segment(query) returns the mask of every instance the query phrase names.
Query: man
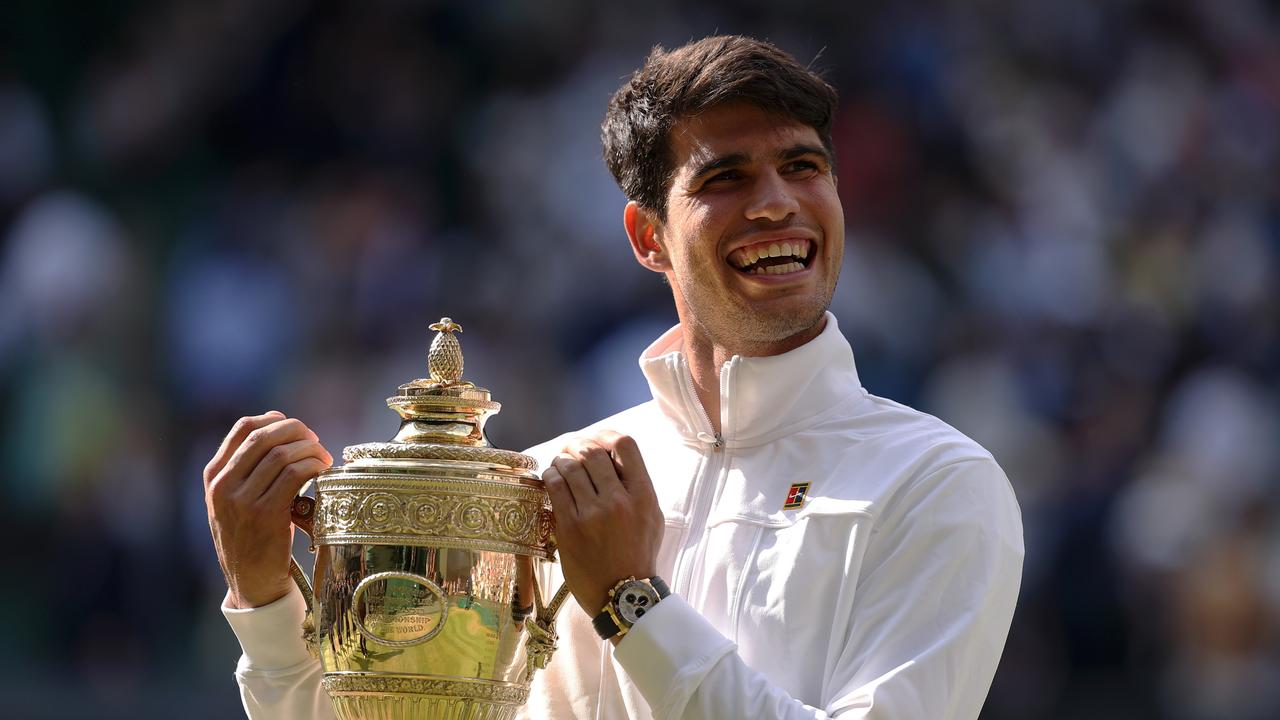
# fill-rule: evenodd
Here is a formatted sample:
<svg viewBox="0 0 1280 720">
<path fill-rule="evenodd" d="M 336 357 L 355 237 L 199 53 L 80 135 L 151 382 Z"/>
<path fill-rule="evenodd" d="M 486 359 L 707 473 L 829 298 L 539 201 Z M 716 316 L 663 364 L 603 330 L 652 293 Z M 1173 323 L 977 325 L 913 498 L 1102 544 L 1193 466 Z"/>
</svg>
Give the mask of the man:
<svg viewBox="0 0 1280 720">
<path fill-rule="evenodd" d="M 681 323 L 651 345 L 640 360 L 655 399 L 528 451 L 540 460 L 556 516 L 563 574 L 581 609 L 561 613 L 559 649 L 533 687 L 527 715 L 554 718 L 975 718 L 997 666 L 1016 600 L 1022 561 L 1021 517 L 1007 480 L 989 454 L 941 421 L 865 392 L 829 306 L 840 266 L 844 242 L 830 131 L 837 96 L 826 83 L 767 42 L 715 36 L 667 53 L 658 48 L 612 100 L 602 128 L 606 161 L 628 198 L 623 222 L 637 261 L 669 281 Z M 229 585 L 225 610 L 245 650 L 236 676 L 252 717 L 330 717 L 318 687 L 320 672 L 296 636 L 303 609 L 287 575 L 289 498 L 333 458 L 301 422 L 272 414 L 241 420 L 206 469 L 211 525 Z M 608 593 L 628 580 L 651 601 L 630 624 L 605 611 L 623 609 Z"/>
</svg>

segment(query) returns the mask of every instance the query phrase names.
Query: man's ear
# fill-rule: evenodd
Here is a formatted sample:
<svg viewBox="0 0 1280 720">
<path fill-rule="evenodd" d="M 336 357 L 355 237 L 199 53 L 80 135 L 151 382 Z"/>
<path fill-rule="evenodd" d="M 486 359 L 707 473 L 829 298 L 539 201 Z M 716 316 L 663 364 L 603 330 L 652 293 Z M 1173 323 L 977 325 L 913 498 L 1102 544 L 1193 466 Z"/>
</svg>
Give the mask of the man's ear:
<svg viewBox="0 0 1280 720">
<path fill-rule="evenodd" d="M 659 239 L 661 228 L 651 212 L 642 208 L 635 201 L 629 201 L 624 209 L 624 226 L 637 261 L 643 266 L 655 272 L 664 273 L 671 269 L 670 262 L 667 253 Z"/>
</svg>

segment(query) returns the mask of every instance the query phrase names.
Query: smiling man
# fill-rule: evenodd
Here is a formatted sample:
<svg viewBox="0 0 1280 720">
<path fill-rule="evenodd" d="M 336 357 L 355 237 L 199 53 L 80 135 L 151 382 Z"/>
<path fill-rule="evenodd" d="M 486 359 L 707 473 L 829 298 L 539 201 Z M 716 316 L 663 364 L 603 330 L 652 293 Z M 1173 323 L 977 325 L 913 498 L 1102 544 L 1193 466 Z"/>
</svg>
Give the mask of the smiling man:
<svg viewBox="0 0 1280 720">
<path fill-rule="evenodd" d="M 844 235 L 830 135 L 837 95 L 829 85 L 772 45 L 743 37 L 713 37 L 669 52 L 657 49 L 612 99 L 603 126 L 606 162 L 628 198 L 623 222 L 638 263 L 669 281 L 680 323 L 654 342 L 639 360 L 654 400 L 527 451 L 541 461 L 556 517 L 563 575 L 579 606 L 560 615 L 560 646 L 548 668 L 536 677 L 526 715 L 539 718 L 977 718 L 999 660 L 1018 593 L 1023 553 L 1020 514 L 1007 480 L 988 452 L 937 419 L 867 393 L 859 381 L 851 350 L 828 309 L 841 265 Z M 247 540 L 261 526 L 210 500 L 210 519 L 230 587 L 226 612 L 245 650 L 237 676 L 252 717 L 328 717 L 319 693 L 319 670 L 297 638 L 301 599 L 287 587 L 287 543 L 268 553 Z M 264 497 L 285 496 L 329 456 L 301 423 L 272 415 L 245 419 L 206 470 L 206 482 L 224 487 L 250 484 Z M 287 506 L 282 505 L 270 533 L 288 534 Z M 290 447 L 263 470 L 268 446 Z"/>
</svg>

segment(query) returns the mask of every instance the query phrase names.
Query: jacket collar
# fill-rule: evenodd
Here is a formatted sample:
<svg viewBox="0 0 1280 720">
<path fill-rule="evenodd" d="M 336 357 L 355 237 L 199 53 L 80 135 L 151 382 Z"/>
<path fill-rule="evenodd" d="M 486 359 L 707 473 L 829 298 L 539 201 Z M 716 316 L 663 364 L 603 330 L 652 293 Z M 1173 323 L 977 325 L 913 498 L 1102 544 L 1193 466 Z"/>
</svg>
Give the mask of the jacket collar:
<svg viewBox="0 0 1280 720">
<path fill-rule="evenodd" d="M 859 380 L 851 347 L 839 331 L 836 317 L 827 311 L 825 328 L 816 338 L 802 346 L 781 355 L 761 357 L 733 356 L 721 369 L 721 415 L 722 441 L 729 446 L 747 446 L 759 444 L 818 421 L 829 410 L 865 395 Z M 688 363 L 684 355 L 682 327 L 677 324 L 653 342 L 642 354 L 639 362 L 660 411 L 690 440 L 714 442 L 709 421 L 695 392 Z"/>
</svg>

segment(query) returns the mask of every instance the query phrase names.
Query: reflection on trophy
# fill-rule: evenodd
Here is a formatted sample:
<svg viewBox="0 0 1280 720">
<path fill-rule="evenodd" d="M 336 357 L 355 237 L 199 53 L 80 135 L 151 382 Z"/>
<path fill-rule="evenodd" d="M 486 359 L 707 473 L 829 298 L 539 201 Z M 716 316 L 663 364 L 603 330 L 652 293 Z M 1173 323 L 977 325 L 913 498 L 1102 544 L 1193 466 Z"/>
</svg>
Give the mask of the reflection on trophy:
<svg viewBox="0 0 1280 720">
<path fill-rule="evenodd" d="M 545 604 L 532 564 L 554 558 L 551 506 L 532 457 L 491 447 L 483 434 L 484 421 L 501 408 L 488 391 L 462 379 L 463 359 L 457 336 L 462 327 L 445 318 L 430 327 L 438 332 L 429 350 L 429 377 L 405 383 L 387 403 L 403 420 L 392 441 L 348 446 L 343 453 L 344 463 L 317 476 L 315 499 L 299 495 L 293 506 L 294 523 L 313 538 L 315 591 L 295 563 L 292 572 L 309 605 L 304 636 L 325 670 L 323 685 L 342 720 L 430 718 L 495 720 L 511 718 L 526 699 L 533 672 L 546 664 L 555 645 L 554 618 L 568 593 L 564 586 Z"/>
</svg>

